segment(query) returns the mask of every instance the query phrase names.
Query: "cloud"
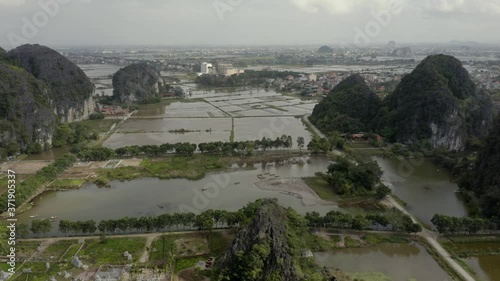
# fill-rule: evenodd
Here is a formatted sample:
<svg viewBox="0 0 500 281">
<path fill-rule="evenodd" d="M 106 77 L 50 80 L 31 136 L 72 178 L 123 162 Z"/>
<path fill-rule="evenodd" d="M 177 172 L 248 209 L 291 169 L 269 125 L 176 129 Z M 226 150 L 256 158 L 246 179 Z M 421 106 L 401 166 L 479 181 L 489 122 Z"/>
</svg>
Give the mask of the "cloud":
<svg viewBox="0 0 500 281">
<path fill-rule="evenodd" d="M 346 14 L 350 13 L 363 2 L 366 2 L 362 0 L 351 0 L 347 1 L 343 0 L 290 0 L 295 6 L 304 11 L 311 13 L 315 13 L 321 10 L 325 9 L 330 13 L 335 15 Z"/>
<path fill-rule="evenodd" d="M 500 0 L 432 0 L 426 0 L 424 1 L 413 1 L 416 3 L 420 3 L 420 7 L 423 10 L 424 14 L 431 15 L 465 15 L 463 14 L 472 15 L 480 15 L 485 14 L 496 15 L 500 14 Z"/>
<path fill-rule="evenodd" d="M 0 6 L 10 6 L 14 7 L 16 6 L 20 6 L 24 4 L 25 4 L 25 0 L 0 0 Z"/>
</svg>

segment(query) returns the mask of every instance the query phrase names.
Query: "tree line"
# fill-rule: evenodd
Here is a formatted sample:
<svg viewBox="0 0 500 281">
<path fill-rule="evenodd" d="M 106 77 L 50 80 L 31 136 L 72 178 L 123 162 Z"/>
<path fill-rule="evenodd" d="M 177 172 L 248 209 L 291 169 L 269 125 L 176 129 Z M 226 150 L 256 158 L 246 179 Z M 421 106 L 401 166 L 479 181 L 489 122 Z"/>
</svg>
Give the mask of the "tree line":
<svg viewBox="0 0 500 281">
<path fill-rule="evenodd" d="M 440 234 L 448 235 L 451 234 L 472 235 L 480 233 L 494 232 L 499 230 L 500 226 L 500 219 L 498 218 L 485 219 L 477 217 L 454 217 L 443 215 L 437 214 L 430 220 Z"/>
<path fill-rule="evenodd" d="M 188 155 L 193 155 L 197 150 L 203 154 L 214 153 L 220 153 L 228 155 L 250 155 L 255 150 L 260 150 L 265 151 L 271 149 L 288 149 L 293 147 L 293 138 L 289 135 L 283 135 L 274 139 L 264 137 L 260 140 L 251 141 L 221 142 L 221 141 L 196 144 L 188 143 L 165 144 L 159 145 L 128 146 L 115 149 L 100 147 L 96 147 L 82 148 L 77 152 L 78 158 L 84 161 L 104 161 L 109 160 L 116 156 L 121 157 L 131 157 L 143 155 L 155 157 L 169 154 Z M 304 146 L 304 137 L 298 137 L 297 143 L 301 150 Z"/>
<path fill-rule="evenodd" d="M 251 221 L 263 200 L 260 199 L 236 211 L 216 210 L 207 210 L 199 214 L 189 213 L 167 213 L 152 217 L 144 217 L 134 218 L 126 217 L 118 219 L 101 220 L 98 224 L 94 220 L 78 221 L 60 220 L 57 228 L 62 234 L 83 235 L 91 235 L 98 231 L 102 234 L 122 234 L 134 232 L 168 231 L 184 229 L 209 231 L 220 228 L 232 228 L 246 224 Z M 353 215 L 337 211 L 331 211 L 324 216 L 316 212 L 308 213 L 304 216 L 308 227 L 323 227 L 343 229 L 350 229 L 360 231 L 370 229 L 388 229 L 395 231 L 414 233 L 422 231 L 420 225 L 413 223 L 410 217 L 393 208 L 385 213 L 364 215 Z M 45 235 L 50 232 L 53 223 L 47 219 L 42 220 L 36 219 L 31 222 L 31 227 L 23 224 L 19 225 L 18 230 L 19 237 L 27 237 L 30 231 L 36 236 Z"/>
<path fill-rule="evenodd" d="M 325 216 L 321 216 L 318 212 L 307 213 L 305 217 L 309 227 L 321 227 L 341 229 L 350 229 L 360 231 L 370 229 L 374 229 L 378 230 L 380 226 L 384 229 L 389 229 L 393 231 L 398 231 L 410 233 L 417 233 L 422 231 L 421 225 L 412 221 L 411 217 L 395 209 L 392 209 L 385 213 L 361 215 L 353 215 L 337 211 L 330 211 Z"/>
</svg>

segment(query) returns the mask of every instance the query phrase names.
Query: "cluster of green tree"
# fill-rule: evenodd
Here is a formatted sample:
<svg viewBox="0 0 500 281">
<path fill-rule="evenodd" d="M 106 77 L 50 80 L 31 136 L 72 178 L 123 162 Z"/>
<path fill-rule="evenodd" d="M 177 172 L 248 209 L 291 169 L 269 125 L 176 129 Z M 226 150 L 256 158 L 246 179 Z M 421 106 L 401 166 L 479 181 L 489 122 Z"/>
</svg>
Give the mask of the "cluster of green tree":
<svg viewBox="0 0 500 281">
<path fill-rule="evenodd" d="M 380 179 L 382 172 L 380 168 L 376 162 L 371 160 L 366 160 L 359 158 L 349 158 L 346 156 L 337 156 L 332 163 L 328 166 L 328 170 L 326 174 L 321 174 L 337 194 L 350 196 L 363 195 L 374 193 L 380 198 L 384 197 L 391 191 L 387 187 L 380 183 Z"/>
<path fill-rule="evenodd" d="M 105 115 L 102 113 L 92 113 L 89 117 L 90 120 L 101 120 L 105 118 Z"/>
<path fill-rule="evenodd" d="M 450 216 L 435 214 L 431 221 L 436 228 L 439 233 L 447 235 L 448 234 L 469 234 L 471 235 L 481 233 L 489 233 L 498 231 L 500 228 L 500 219 L 496 217 L 489 219 L 466 217 L 450 217 Z"/>
<path fill-rule="evenodd" d="M 17 184 L 16 189 L 16 201 L 18 205 L 19 205 L 28 199 L 42 186 L 56 179 L 59 174 L 63 172 L 69 167 L 73 165 L 76 160 L 76 157 L 70 154 L 66 154 L 57 160 L 53 163 L 43 168 L 34 175 L 21 182 Z M 3 211 L 7 210 L 8 202 L 8 193 L 4 192 L 0 197 L 0 209 L 3 213 Z"/>
<path fill-rule="evenodd" d="M 61 220 L 59 223 L 59 231 L 64 234 L 70 233 L 81 234 L 91 234 L 95 232 L 96 230 L 96 224 L 94 220 L 82 221 L 73 222 L 66 220 Z M 44 232 L 35 232 L 32 230 L 33 235 L 34 234 L 42 233 Z"/>
<path fill-rule="evenodd" d="M 418 223 L 414 223 L 409 216 L 395 209 L 379 214 L 357 215 L 353 215 L 337 211 L 330 211 L 325 216 L 321 216 L 318 212 L 307 213 L 305 217 L 309 227 L 321 227 L 341 229 L 350 229 L 360 231 L 370 229 L 374 229 L 378 230 L 381 227 L 386 229 L 390 227 L 391 231 L 403 231 L 409 233 L 414 233 L 421 232 L 422 228 Z"/>
<path fill-rule="evenodd" d="M 345 139 L 340 136 L 339 134 L 335 133 L 333 133 L 330 137 L 326 138 L 320 138 L 316 136 L 314 136 L 307 146 L 308 150 L 315 154 L 322 153 L 326 154 L 331 151 L 335 148 L 341 150 L 343 150 L 345 145 Z"/>
<path fill-rule="evenodd" d="M 77 123 L 73 123 L 69 124 L 61 124 L 57 126 L 53 136 L 52 145 L 57 148 L 62 147 L 68 145 L 75 145 L 80 144 L 86 142 L 90 140 L 95 140 L 99 139 L 99 132 L 94 128 L 87 124 Z"/>
<path fill-rule="evenodd" d="M 130 157 L 142 155 L 152 156 L 154 157 L 174 153 L 180 155 L 192 155 L 198 148 L 201 153 L 223 153 L 227 155 L 250 155 L 255 149 L 264 151 L 270 149 L 284 149 L 293 147 L 293 141 L 291 136 L 283 135 L 273 140 L 265 137 L 261 140 L 236 142 L 215 142 L 195 144 L 187 143 L 135 146 L 129 146 L 115 149 L 96 147 L 82 148 L 78 150 L 76 148 L 71 151 L 77 152 L 78 158 L 85 161 L 104 161 L 109 160 L 116 156 L 123 157 Z M 299 137 L 297 141 L 300 148 L 304 147 L 304 141 L 303 137 Z"/>
<path fill-rule="evenodd" d="M 480 137 L 485 135 L 490 127 L 493 114 L 491 99 L 482 91 L 477 91 L 468 73 L 457 59 L 449 56 L 437 55 L 424 59 L 411 74 L 405 76 L 394 91 L 381 100 L 370 90 L 360 75 L 354 75 L 341 82 L 314 110 L 310 118 L 313 123 L 326 134 L 336 131 L 344 133 L 375 132 L 391 142 L 415 143 L 421 140 L 431 140 L 432 132 L 431 125 L 434 124 L 436 130 L 446 133 L 453 127 L 460 127 L 449 134 L 449 141 L 443 144 L 448 149 L 461 149 L 465 147 L 457 147 L 454 141 L 458 135 L 461 139 L 461 143 L 465 144 L 467 139 L 475 136 Z M 448 118 L 454 112 L 458 112 L 455 118 Z M 437 146 L 437 142 L 432 145 Z"/>
<path fill-rule="evenodd" d="M 299 73 L 288 71 L 276 71 L 266 70 L 262 71 L 246 70 L 244 73 L 232 75 L 233 76 L 217 75 L 202 75 L 196 78 L 195 83 L 207 86 L 224 87 L 245 86 L 256 85 L 260 85 L 265 83 L 267 79 L 285 78 L 289 76 L 298 77 Z"/>
</svg>

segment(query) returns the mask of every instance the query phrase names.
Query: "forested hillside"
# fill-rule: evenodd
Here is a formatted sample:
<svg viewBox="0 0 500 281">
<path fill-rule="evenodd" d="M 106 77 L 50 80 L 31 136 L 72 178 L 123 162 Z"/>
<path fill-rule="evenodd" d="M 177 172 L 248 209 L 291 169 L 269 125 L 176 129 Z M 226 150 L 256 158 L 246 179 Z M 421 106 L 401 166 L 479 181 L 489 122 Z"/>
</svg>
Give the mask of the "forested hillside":
<svg viewBox="0 0 500 281">
<path fill-rule="evenodd" d="M 339 85 L 332 90 L 333 91 L 315 107 L 310 119 L 318 128 L 324 132 L 328 132 L 337 131 L 343 133 L 357 133 L 364 131 L 371 130 L 370 125 L 380 108 L 380 102 L 378 97 L 369 89 L 361 75 L 355 74 L 342 81 Z"/>
<path fill-rule="evenodd" d="M 399 142 L 409 144 L 415 144 L 421 141 L 427 141 L 435 148 L 440 147 L 458 151 L 463 150 L 471 139 L 485 137 L 490 128 L 494 114 L 493 104 L 488 94 L 478 89 L 471 79 L 467 71 L 462 65 L 460 61 L 450 56 L 438 55 L 428 57 L 421 62 L 412 73 L 405 76 L 395 90 L 382 101 L 369 89 L 360 75 L 354 75 L 341 82 L 324 100 L 317 105 L 310 119 L 319 129 L 328 134 L 337 131 L 343 133 L 375 132 L 381 135 L 391 142 Z"/>
<path fill-rule="evenodd" d="M 480 204 L 479 204 L 485 216 L 489 218 L 495 217 L 500 218 L 500 135 L 500 117 L 498 117 L 495 122 L 494 126 L 485 142 L 485 146 L 479 156 L 472 174 L 472 179 L 470 185 L 464 187 L 473 192 L 479 198 Z"/>
</svg>

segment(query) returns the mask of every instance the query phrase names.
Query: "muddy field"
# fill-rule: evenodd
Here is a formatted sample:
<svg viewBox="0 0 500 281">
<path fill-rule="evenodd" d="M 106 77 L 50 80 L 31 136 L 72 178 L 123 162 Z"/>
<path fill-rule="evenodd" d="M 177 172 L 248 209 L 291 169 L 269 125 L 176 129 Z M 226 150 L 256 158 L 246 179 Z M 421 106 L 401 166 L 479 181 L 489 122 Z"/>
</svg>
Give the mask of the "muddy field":
<svg viewBox="0 0 500 281">
<path fill-rule="evenodd" d="M 301 199 L 304 206 L 329 205 L 335 205 L 334 203 L 327 201 L 321 199 L 301 178 L 276 178 L 278 179 L 273 179 L 257 182 L 254 184 L 263 190 L 279 191 L 288 195 L 299 198 Z"/>
<path fill-rule="evenodd" d="M 25 160 L 23 161 L 7 162 L 0 165 L 0 173 L 7 173 L 9 169 L 19 174 L 34 174 L 43 168 L 51 164 L 54 161 L 41 161 L 35 160 L 33 161 L 29 160 Z"/>
</svg>

